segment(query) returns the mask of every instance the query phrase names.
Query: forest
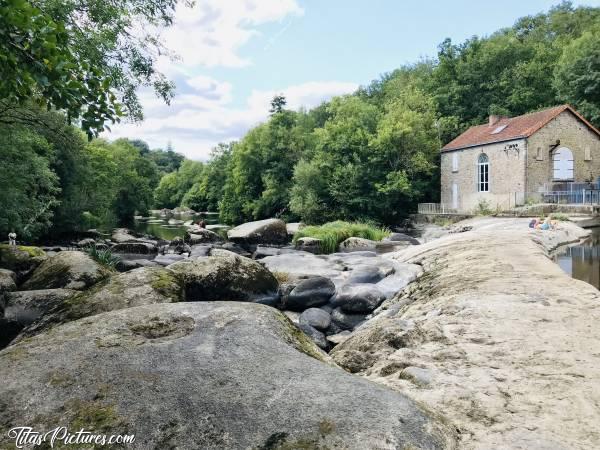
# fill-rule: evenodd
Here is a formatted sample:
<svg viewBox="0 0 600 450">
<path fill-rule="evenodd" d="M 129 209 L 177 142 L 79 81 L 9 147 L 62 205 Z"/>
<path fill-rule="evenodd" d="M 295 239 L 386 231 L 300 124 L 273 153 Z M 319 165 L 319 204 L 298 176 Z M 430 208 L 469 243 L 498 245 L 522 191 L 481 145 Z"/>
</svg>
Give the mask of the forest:
<svg viewBox="0 0 600 450">
<path fill-rule="evenodd" d="M 175 2 L 164 0 L 153 2 L 153 8 L 139 9 L 140 2 L 120 1 L 121 8 L 93 11 L 94 1 L 45 2 L 44 12 L 24 0 L 8 1 L 23 14 L 16 18 L 0 6 L 0 53 L 3 59 L 0 75 L 0 232 L 3 236 L 12 229 L 32 239 L 51 233 L 63 233 L 130 222 L 135 214 L 146 214 L 149 209 L 185 206 L 198 211 L 218 211 L 222 222 L 231 224 L 275 216 L 315 224 L 339 219 L 364 221 L 386 225 L 397 223 L 415 210 L 418 202 L 439 200 L 439 148 L 471 125 L 486 122 L 488 114 L 516 115 L 563 103 L 571 104 L 595 125 L 600 127 L 600 8 L 574 7 L 566 1 L 541 14 L 520 18 L 513 26 L 483 37 L 475 36 L 459 44 L 447 39 L 438 46 L 436 56 L 403 66 L 348 95 L 336 97 L 310 110 L 290 111 L 283 96 L 272 99 L 270 119 L 252 129 L 238 141 L 219 144 L 206 162 L 186 160 L 173 149 L 150 149 L 144 141 L 122 139 L 111 142 L 97 138 L 97 133 L 122 116 L 139 120 L 144 118 L 135 92 L 139 86 L 150 86 L 168 103 L 175 88 L 152 64 L 156 44 L 150 37 L 130 42 L 119 32 L 128 21 L 141 20 L 169 27 Z M 90 29 L 81 34 L 68 25 L 87 2 Z M 40 38 L 24 49 L 22 37 L 34 29 Z M 107 24 L 109 31 L 95 32 L 97 23 Z"/>
</svg>

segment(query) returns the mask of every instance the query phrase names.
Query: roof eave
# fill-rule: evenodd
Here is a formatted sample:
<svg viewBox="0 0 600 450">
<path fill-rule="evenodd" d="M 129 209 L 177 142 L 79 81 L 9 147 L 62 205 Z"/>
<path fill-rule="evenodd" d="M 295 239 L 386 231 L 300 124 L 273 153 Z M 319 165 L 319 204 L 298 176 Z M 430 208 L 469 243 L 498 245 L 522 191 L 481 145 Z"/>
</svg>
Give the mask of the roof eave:
<svg viewBox="0 0 600 450">
<path fill-rule="evenodd" d="M 520 135 L 518 136 L 514 136 L 509 138 L 497 140 L 489 142 L 481 142 L 479 143 L 456 147 L 442 147 L 441 152 L 453 151 L 471 148 L 476 147 L 489 145 L 516 140 L 523 139 L 528 137 L 528 135 Z"/>
</svg>

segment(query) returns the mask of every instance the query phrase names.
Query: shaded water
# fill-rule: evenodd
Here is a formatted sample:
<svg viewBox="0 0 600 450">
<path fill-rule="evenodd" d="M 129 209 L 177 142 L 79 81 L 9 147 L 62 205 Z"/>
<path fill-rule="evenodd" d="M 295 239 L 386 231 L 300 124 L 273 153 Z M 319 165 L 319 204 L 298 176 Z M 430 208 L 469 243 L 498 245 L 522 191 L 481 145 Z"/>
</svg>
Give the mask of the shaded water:
<svg viewBox="0 0 600 450">
<path fill-rule="evenodd" d="M 137 232 L 151 235 L 158 238 L 166 240 L 172 240 L 176 237 L 183 237 L 187 230 L 186 222 L 202 219 L 209 225 L 218 224 L 218 213 L 212 213 L 190 214 L 186 213 L 180 214 L 175 214 L 170 217 L 161 216 L 156 211 L 149 216 L 151 220 L 135 220 L 133 228 Z M 173 223 L 174 220 L 180 222 Z M 172 223 L 169 223 L 170 219 Z"/>
<path fill-rule="evenodd" d="M 556 261 L 560 267 L 574 278 L 584 281 L 592 285 L 600 290 L 600 227 L 592 228 L 592 235 L 584 243 L 566 248 L 564 252 L 556 256 Z"/>
</svg>

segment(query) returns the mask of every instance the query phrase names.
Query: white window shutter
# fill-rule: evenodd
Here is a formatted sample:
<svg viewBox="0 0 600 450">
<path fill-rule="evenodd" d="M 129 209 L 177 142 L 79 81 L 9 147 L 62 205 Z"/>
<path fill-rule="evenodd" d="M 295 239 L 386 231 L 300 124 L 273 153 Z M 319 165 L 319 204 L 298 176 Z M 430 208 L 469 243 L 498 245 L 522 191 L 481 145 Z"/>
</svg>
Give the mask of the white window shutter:
<svg viewBox="0 0 600 450">
<path fill-rule="evenodd" d="M 589 146 L 584 148 L 584 160 L 586 161 L 590 161 L 592 160 L 591 149 Z"/>
<path fill-rule="evenodd" d="M 458 154 L 457 152 L 453 152 L 452 155 L 452 171 L 454 172 L 458 172 Z"/>
</svg>

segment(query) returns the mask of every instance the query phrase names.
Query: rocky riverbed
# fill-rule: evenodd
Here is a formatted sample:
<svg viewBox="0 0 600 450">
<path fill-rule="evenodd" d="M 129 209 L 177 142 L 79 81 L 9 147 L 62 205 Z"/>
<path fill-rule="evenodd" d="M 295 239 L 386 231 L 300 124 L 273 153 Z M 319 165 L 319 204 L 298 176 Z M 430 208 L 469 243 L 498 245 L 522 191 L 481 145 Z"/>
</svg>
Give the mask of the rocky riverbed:
<svg viewBox="0 0 600 450">
<path fill-rule="evenodd" d="M 593 331 L 600 315 L 598 290 L 566 276 L 546 255 L 558 246 L 580 240 L 587 232 L 570 223 L 561 223 L 556 231 L 532 231 L 522 219 L 479 219 L 425 231 L 424 245 L 404 235 L 389 236 L 382 254 L 380 244 L 353 239 L 340 245 L 340 252 L 321 256 L 303 242 L 298 249 L 288 244 L 295 226 L 273 219 L 247 224 L 229 231 L 228 240 L 210 230 L 190 227 L 186 241 L 164 242 L 120 228 L 109 237 L 97 236 L 79 244 L 140 255 L 123 261 L 115 273 L 78 250 L 0 247 L 0 348 L 0 424 L 0 447 L 6 443 L 6 431 L 16 425 L 48 429 L 60 425 L 137 433 L 136 448 L 392 448 L 593 448 L 600 445 L 593 423 L 599 423 L 600 354 L 594 351 L 600 332 Z"/>
</svg>

